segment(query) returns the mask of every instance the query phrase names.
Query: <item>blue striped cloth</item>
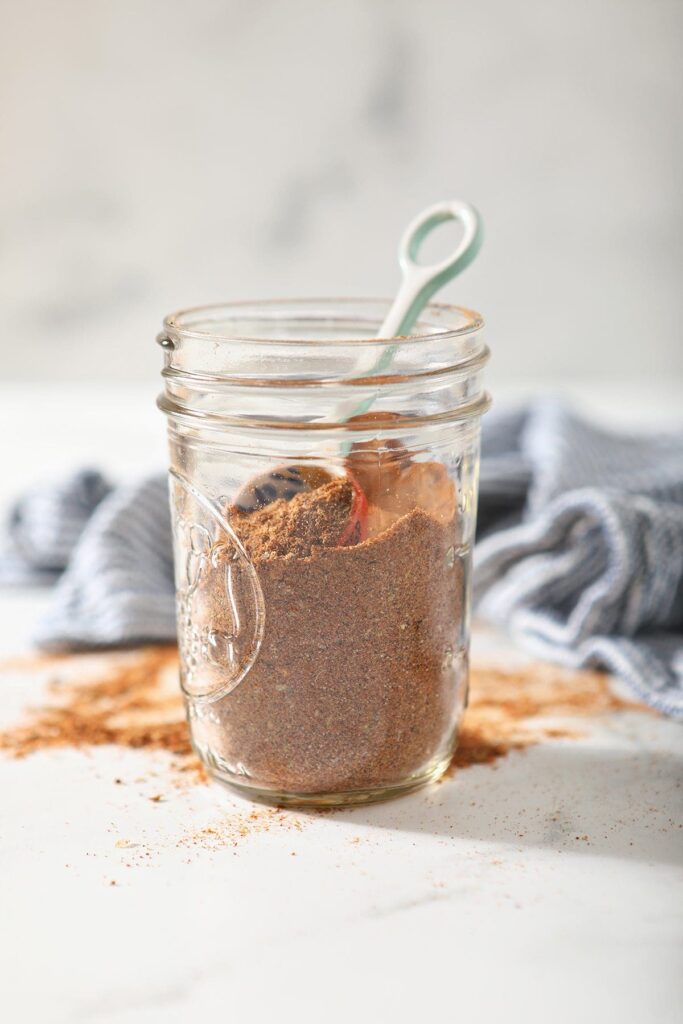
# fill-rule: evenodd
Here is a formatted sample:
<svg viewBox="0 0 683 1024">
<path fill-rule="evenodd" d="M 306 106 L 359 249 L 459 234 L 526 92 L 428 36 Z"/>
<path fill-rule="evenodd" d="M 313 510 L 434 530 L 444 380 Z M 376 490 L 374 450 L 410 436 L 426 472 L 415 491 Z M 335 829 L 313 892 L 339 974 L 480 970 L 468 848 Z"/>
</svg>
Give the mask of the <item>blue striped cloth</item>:
<svg viewBox="0 0 683 1024">
<path fill-rule="evenodd" d="M 567 666 L 602 666 L 625 680 L 639 697 L 668 715 L 683 717 L 683 433 L 628 437 L 598 429 L 556 403 L 543 401 L 522 410 L 489 414 L 484 420 L 480 488 L 479 537 L 475 553 L 475 596 L 479 614 L 505 627 L 523 647 L 540 656 Z M 171 532 L 165 475 L 159 475 L 128 486 L 114 487 L 96 472 L 81 472 L 58 487 L 44 486 L 22 498 L 10 513 L 4 550 L 0 555 L 0 582 L 46 581 L 59 576 L 50 610 L 37 627 L 36 642 L 45 648 L 72 648 L 171 640 L 175 634 Z"/>
<path fill-rule="evenodd" d="M 483 439 L 480 497 L 482 534 L 475 551 L 475 598 L 480 615 L 505 627 L 522 646 L 533 653 L 569 667 L 601 666 L 623 679 L 639 697 L 666 714 L 683 718 L 683 432 L 633 437 L 615 435 L 586 423 L 557 403 L 543 401 L 522 412 L 493 417 Z"/>
</svg>

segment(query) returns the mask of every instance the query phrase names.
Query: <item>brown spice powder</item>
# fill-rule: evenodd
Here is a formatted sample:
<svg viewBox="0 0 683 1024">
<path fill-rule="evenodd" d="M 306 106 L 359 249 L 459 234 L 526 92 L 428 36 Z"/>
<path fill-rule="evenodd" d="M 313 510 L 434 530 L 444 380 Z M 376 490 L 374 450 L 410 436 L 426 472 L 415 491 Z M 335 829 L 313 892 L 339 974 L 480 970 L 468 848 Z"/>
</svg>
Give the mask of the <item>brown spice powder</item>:
<svg viewBox="0 0 683 1024">
<path fill-rule="evenodd" d="M 516 669 L 510 669 L 474 664 L 470 673 L 470 700 L 450 769 L 467 768 L 477 764 L 490 764 L 514 750 L 520 750 L 550 739 L 574 739 L 581 735 L 577 720 L 628 710 L 649 711 L 646 707 L 618 696 L 612 689 L 607 675 L 596 671 L 568 671 L 549 664 L 536 662 Z"/>
<path fill-rule="evenodd" d="M 260 506 L 246 502 L 244 512 L 233 505 L 226 513 L 255 567 L 263 598 L 265 630 L 259 653 L 245 680 L 206 710 L 200 703 L 192 707 L 192 736 L 204 759 L 225 777 L 274 796 L 374 792 L 414 783 L 442 768 L 451 751 L 467 687 L 467 639 L 463 612 L 469 556 L 460 546 L 455 485 L 444 464 L 415 460 L 400 446 L 387 449 L 372 443 L 355 447 L 347 458 L 347 475 L 288 500 Z M 194 596 L 193 614 L 199 635 L 230 636 L 235 614 L 226 601 L 225 578 L 220 558 L 211 557 Z M 255 607 L 248 603 L 240 613 L 241 635 L 255 634 Z M 208 689 L 215 669 L 193 667 L 194 674 L 204 671 Z M 239 591 L 240 566 L 233 567 L 231 585 Z"/>
<path fill-rule="evenodd" d="M 60 675 L 48 687 L 49 703 L 32 709 L 21 723 L 0 733 L 0 750 L 19 758 L 48 749 L 89 747 L 108 744 L 135 749 L 161 750 L 173 755 L 172 768 L 195 781 L 207 781 L 191 750 L 183 703 L 177 684 L 177 652 L 173 646 L 145 648 L 120 654 L 48 656 L 19 658 L 0 663 L 0 673 L 47 671 Z M 644 706 L 620 698 L 611 691 L 608 677 L 598 672 L 568 672 L 549 665 L 536 663 L 511 670 L 477 664 L 471 668 L 470 699 L 452 766 L 455 770 L 493 762 L 513 751 L 553 738 L 577 737 L 577 719 L 594 718 L 612 712 L 627 710 L 648 711 Z M 84 667 L 90 667 L 91 676 L 84 675 Z"/>
<path fill-rule="evenodd" d="M 163 750 L 183 758 L 190 757 L 192 750 L 177 681 L 177 649 L 174 645 L 149 647 L 121 654 L 40 656 L 39 668 L 50 670 L 53 678 L 48 688 L 50 702 L 31 711 L 24 722 L 0 734 L 0 748 L 20 757 L 51 748 L 96 746 L 110 744 L 136 749 Z M 36 659 L 29 657 L 23 661 L 16 659 L 0 665 L 0 670 L 36 671 Z M 94 678 L 82 677 L 82 665 L 94 664 Z M 75 673 L 75 680 L 68 677 Z"/>
<path fill-rule="evenodd" d="M 399 785 L 448 757 L 464 696 L 466 681 L 465 639 L 462 633 L 463 561 L 457 556 L 454 502 L 445 522 L 416 506 L 369 540 L 348 547 L 310 545 L 309 522 L 312 517 L 336 522 L 335 503 L 342 492 L 336 484 L 293 498 L 291 514 L 277 509 L 278 522 L 284 532 L 274 539 L 269 506 L 232 522 L 258 572 L 265 608 L 265 633 L 259 654 L 243 683 L 212 705 L 209 715 L 199 705 L 191 723 L 195 742 L 222 771 L 263 790 L 303 794 L 360 791 Z M 221 569 L 206 575 L 198 598 L 207 627 L 229 633 L 231 622 Z M 276 541 L 287 554 L 272 554 Z M 299 514 L 304 507 L 308 513 L 300 527 Z M 302 528 L 303 546 L 299 546 L 298 529 Z"/>
<path fill-rule="evenodd" d="M 337 545 L 347 523 L 353 500 L 353 489 L 348 479 L 341 478 L 330 482 L 312 492 L 305 492 L 297 495 L 289 501 L 277 500 L 251 513 L 242 512 L 235 508 L 230 511 L 230 520 L 254 561 L 259 562 L 279 556 L 291 559 L 310 556 L 315 547 L 327 547 Z"/>
</svg>

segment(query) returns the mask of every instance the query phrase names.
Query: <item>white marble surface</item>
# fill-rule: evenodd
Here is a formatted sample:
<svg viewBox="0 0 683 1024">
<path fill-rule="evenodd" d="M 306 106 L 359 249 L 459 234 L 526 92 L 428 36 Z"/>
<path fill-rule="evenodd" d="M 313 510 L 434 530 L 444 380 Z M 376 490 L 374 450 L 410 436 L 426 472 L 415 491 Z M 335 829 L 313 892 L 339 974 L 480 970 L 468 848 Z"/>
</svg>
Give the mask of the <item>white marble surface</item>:
<svg viewBox="0 0 683 1024">
<path fill-rule="evenodd" d="M 471 768 L 440 785 L 390 804 L 323 816 L 288 813 L 283 823 L 249 820 L 251 806 L 216 786 L 170 787 L 165 755 L 114 748 L 40 753 L 21 761 L 0 759 L 0 981 L 4 1020 L 42 1024 L 184 1024 L 189 1020 L 379 1022 L 446 1020 L 644 1024 L 673 1024 L 682 1018 L 681 727 L 637 711 L 590 723 L 582 738 L 545 743 L 489 766 Z M 0 431 L 7 440 L 2 499 L 33 475 L 67 464 L 100 454 L 116 473 L 141 471 L 160 459 L 161 424 L 141 393 L 92 390 L 88 399 L 72 388 L 65 406 L 47 392 L 35 391 L 30 415 L 20 391 L 3 406 Z M 26 651 L 30 626 L 46 595 L 24 591 L 0 594 L 0 658 Z M 9 722 L 41 694 L 40 674 L 3 673 L 0 721 Z M 507 660 L 520 657 L 503 639 L 478 631 L 474 656 Z M 213 827 L 238 839 L 193 845 L 192 834 Z"/>
<path fill-rule="evenodd" d="M 443 297 L 482 310 L 497 348 L 491 379 L 646 377 L 683 371 L 680 274 L 683 214 L 680 50 L 683 16 L 681 0 L 476 0 L 286 0 L 119 0 L 115 3 L 33 1 L 14 5 L 0 35 L 0 97 L 2 121 L 0 292 L 3 372 L 26 380 L 100 376 L 140 379 L 156 370 L 156 353 L 148 345 L 166 311 L 203 302 L 288 295 L 390 295 L 398 284 L 395 249 L 402 227 L 424 206 L 453 195 L 471 199 L 485 215 L 487 242 L 475 265 Z"/>
</svg>

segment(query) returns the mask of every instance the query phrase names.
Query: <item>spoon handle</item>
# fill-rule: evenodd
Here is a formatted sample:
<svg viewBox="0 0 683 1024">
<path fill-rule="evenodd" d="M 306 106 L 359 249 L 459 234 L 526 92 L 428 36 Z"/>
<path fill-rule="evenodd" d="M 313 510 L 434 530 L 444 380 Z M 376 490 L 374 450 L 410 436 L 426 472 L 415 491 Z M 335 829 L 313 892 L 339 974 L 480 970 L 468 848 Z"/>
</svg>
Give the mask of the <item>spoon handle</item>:
<svg viewBox="0 0 683 1024">
<path fill-rule="evenodd" d="M 453 200 L 438 203 L 419 214 L 407 228 L 399 244 L 398 256 L 403 278 L 398 294 L 380 330 L 379 337 L 386 338 L 404 336 L 409 333 L 427 302 L 439 289 L 469 266 L 479 252 L 483 239 L 481 219 L 475 208 L 464 201 Z M 454 252 L 438 263 L 425 265 L 418 262 L 419 250 L 425 238 L 439 225 L 450 220 L 462 223 L 463 235 Z"/>
<path fill-rule="evenodd" d="M 400 242 L 398 253 L 402 276 L 402 282 L 397 295 L 380 329 L 378 339 L 390 339 L 408 335 L 428 301 L 440 288 L 459 274 L 476 258 L 483 240 L 483 230 L 480 216 L 473 206 L 461 200 L 450 200 L 437 203 L 421 212 L 408 226 Z M 427 265 L 420 264 L 417 260 L 420 247 L 427 236 L 439 225 L 452 219 L 462 224 L 464 230 L 462 238 L 453 253 L 438 263 Z M 353 368 L 352 375 L 356 379 L 381 373 L 390 366 L 397 349 L 397 345 L 388 345 L 378 356 L 375 348 L 362 353 Z M 343 422 L 368 410 L 375 401 L 376 394 L 359 403 L 347 400 L 336 409 L 336 422 Z"/>
</svg>

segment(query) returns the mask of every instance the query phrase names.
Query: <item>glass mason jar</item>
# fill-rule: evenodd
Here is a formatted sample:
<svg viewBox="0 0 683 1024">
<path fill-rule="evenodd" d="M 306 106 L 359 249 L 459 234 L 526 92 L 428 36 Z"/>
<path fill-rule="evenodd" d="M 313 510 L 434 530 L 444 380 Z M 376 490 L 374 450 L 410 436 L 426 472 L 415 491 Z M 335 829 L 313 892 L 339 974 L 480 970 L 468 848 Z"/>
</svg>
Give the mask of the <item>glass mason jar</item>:
<svg viewBox="0 0 683 1024">
<path fill-rule="evenodd" d="M 478 313 L 434 303 L 426 308 L 411 336 L 387 341 L 375 338 L 390 304 L 366 300 L 308 300 L 232 304 L 193 309 L 168 316 L 158 340 L 165 352 L 165 389 L 158 403 L 168 417 L 181 681 L 193 744 L 211 774 L 251 797 L 281 804 L 335 805 L 370 801 L 399 794 L 440 776 L 450 764 L 467 695 L 471 550 L 475 531 L 480 420 L 490 401 L 482 388 L 482 371 L 488 357 Z"/>
</svg>

